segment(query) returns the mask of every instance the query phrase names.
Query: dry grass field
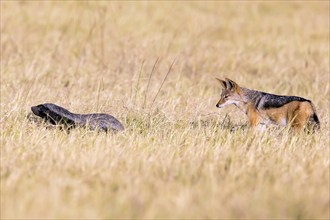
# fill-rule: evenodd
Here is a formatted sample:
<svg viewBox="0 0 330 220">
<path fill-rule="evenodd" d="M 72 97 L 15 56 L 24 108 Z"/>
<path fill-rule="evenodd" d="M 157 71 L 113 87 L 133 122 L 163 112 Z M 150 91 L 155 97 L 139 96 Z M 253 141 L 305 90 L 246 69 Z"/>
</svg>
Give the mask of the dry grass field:
<svg viewBox="0 0 330 220">
<path fill-rule="evenodd" d="M 330 136 L 329 15 L 329 1 L 311 2 L 256 2 L 82 2 L 1 1 L 1 219 L 94 218 L 140 218 L 211 219 L 264 218 L 325 219 L 330 218 L 330 167 Z M 228 77 L 245 87 L 277 94 L 301 96 L 314 101 L 321 123 L 321 131 L 314 134 L 304 132 L 293 134 L 287 130 L 269 129 L 264 132 L 249 132 L 245 128 L 248 118 L 233 106 L 218 110 L 215 105 L 220 96 L 220 88 L 214 77 Z M 69 133 L 46 124 L 31 115 L 30 106 L 47 102 L 55 103 L 77 113 L 102 112 L 112 114 L 122 122 L 126 129 L 124 133 L 112 134 L 98 133 L 82 128 L 74 129 Z"/>
</svg>

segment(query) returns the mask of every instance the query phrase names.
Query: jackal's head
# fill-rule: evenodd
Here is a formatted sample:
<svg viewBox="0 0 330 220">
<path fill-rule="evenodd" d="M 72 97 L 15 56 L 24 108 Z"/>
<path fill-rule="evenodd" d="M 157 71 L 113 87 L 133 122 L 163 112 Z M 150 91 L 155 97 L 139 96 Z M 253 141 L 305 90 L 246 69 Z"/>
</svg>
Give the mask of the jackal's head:
<svg viewBox="0 0 330 220">
<path fill-rule="evenodd" d="M 222 90 L 221 97 L 217 104 L 216 103 L 216 107 L 221 108 L 228 105 L 233 104 L 237 104 L 242 101 L 242 98 L 240 92 L 241 92 L 240 89 L 239 85 L 233 81 L 227 78 L 224 79 L 226 80 L 222 80 L 217 78 L 217 79 L 220 83 L 222 87 Z"/>
</svg>

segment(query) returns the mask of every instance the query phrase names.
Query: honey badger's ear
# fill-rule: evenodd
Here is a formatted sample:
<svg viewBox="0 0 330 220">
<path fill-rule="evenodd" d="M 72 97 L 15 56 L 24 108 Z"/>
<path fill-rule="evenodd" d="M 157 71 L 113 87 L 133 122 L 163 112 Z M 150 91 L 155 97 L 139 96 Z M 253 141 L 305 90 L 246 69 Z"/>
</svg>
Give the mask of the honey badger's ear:
<svg viewBox="0 0 330 220">
<path fill-rule="evenodd" d="M 222 80 L 218 78 L 216 78 L 220 83 L 223 88 L 226 89 L 227 89 L 227 85 L 228 86 L 226 82 L 227 81 Z"/>
<path fill-rule="evenodd" d="M 229 87 L 228 85 L 228 89 L 234 91 L 238 93 L 240 93 L 240 87 L 237 83 L 230 79 L 226 78 L 225 77 L 227 84 L 228 82 Z"/>
</svg>

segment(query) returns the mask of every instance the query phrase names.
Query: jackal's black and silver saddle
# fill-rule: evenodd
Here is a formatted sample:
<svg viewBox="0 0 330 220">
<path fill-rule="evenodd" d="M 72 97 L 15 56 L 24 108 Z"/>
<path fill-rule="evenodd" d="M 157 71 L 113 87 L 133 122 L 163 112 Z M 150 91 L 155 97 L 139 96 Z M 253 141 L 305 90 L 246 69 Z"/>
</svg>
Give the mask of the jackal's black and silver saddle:
<svg viewBox="0 0 330 220">
<path fill-rule="evenodd" d="M 64 108 L 54 104 L 50 103 L 41 104 L 36 106 L 31 107 L 32 112 L 36 115 L 44 119 L 54 125 L 65 125 L 70 128 L 70 127 L 74 127 L 79 126 L 88 127 L 93 130 L 96 129 L 106 131 L 123 131 L 124 129 L 123 125 L 115 118 L 108 114 L 102 114 L 98 113 L 92 114 L 76 114 L 71 112 Z"/>
</svg>

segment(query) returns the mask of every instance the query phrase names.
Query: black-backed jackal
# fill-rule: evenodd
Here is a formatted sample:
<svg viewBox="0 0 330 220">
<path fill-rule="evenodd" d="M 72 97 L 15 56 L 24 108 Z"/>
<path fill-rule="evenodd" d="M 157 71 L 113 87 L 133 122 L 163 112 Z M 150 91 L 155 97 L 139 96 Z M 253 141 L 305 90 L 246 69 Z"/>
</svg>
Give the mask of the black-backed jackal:
<svg viewBox="0 0 330 220">
<path fill-rule="evenodd" d="M 253 127 L 270 124 L 282 125 L 283 126 L 290 125 L 295 130 L 300 130 L 308 124 L 313 129 L 320 129 L 320 123 L 316 112 L 315 107 L 311 101 L 297 96 L 281 96 L 248 89 L 241 87 L 236 83 L 227 78 L 224 80 L 216 79 L 221 83 L 222 89 L 223 87 L 221 97 L 215 107 L 221 108 L 228 105 L 233 104 L 246 113 L 249 119 L 249 125 Z"/>
</svg>

